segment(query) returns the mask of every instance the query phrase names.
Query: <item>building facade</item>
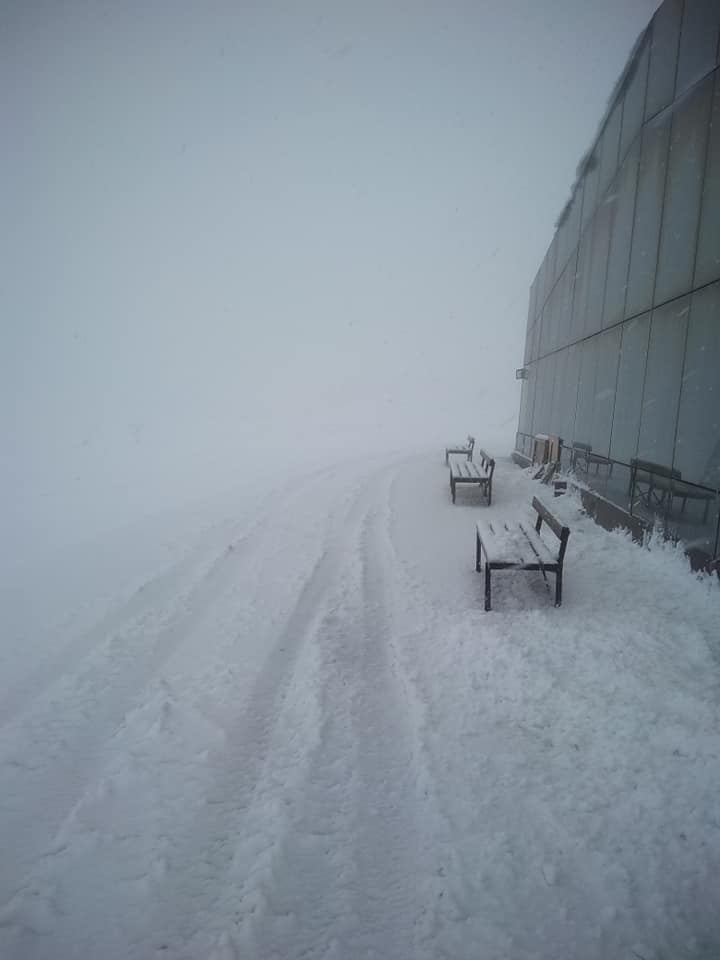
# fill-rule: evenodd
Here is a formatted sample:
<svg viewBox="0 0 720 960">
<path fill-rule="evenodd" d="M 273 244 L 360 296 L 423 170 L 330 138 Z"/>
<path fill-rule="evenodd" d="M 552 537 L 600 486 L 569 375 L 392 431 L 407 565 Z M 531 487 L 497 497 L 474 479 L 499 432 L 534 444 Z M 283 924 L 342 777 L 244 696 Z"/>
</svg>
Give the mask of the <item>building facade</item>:
<svg viewBox="0 0 720 960">
<path fill-rule="evenodd" d="M 573 442 L 589 445 L 597 458 L 580 461 L 586 483 L 633 515 L 656 519 L 704 556 L 717 557 L 720 545 L 720 216 L 720 0 L 665 0 L 640 38 L 614 90 L 597 138 L 578 168 L 578 178 L 530 292 L 517 449 L 527 455 L 537 433 L 561 436 L 567 467 Z M 657 465 L 657 474 L 639 471 L 638 460 Z"/>
</svg>

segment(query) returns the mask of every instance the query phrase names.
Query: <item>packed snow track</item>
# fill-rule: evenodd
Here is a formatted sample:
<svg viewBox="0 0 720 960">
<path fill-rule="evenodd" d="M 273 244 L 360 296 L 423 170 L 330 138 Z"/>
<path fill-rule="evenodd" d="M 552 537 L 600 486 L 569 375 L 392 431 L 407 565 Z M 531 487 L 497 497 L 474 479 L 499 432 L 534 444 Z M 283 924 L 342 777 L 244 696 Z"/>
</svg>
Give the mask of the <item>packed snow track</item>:
<svg viewBox="0 0 720 960">
<path fill-rule="evenodd" d="M 4 960 L 306 958 L 405 960 L 440 958 L 707 958 L 720 955 L 720 820 L 720 743 L 717 585 L 691 576 L 678 552 L 658 546 L 648 552 L 593 525 L 570 496 L 553 504 L 573 530 L 568 550 L 564 607 L 556 611 L 541 577 L 498 576 L 492 614 L 482 611 L 482 579 L 474 571 L 473 524 L 488 509 L 469 492 L 452 507 L 440 458 L 398 457 L 340 466 L 300 478 L 209 529 L 176 558 L 82 629 L 50 631 L 10 642 L 0 704 L 0 955 Z M 538 490 L 526 473 L 502 460 L 497 467 L 493 512 L 518 515 Z"/>
</svg>

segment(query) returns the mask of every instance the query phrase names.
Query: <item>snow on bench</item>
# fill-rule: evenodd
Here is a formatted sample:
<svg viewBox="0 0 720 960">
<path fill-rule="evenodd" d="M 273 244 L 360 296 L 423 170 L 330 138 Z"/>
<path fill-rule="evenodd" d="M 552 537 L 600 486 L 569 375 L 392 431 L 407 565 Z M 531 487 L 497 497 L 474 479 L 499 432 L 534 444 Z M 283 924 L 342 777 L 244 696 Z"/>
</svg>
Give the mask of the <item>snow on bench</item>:
<svg viewBox="0 0 720 960">
<path fill-rule="evenodd" d="M 556 580 L 555 606 L 560 607 L 562 600 L 562 574 L 564 557 L 570 530 L 561 524 L 537 498 L 533 498 L 532 505 L 538 515 L 535 527 L 521 521 L 511 526 L 501 521 L 479 521 L 476 526 L 476 571 L 482 572 L 482 555 L 485 555 L 485 611 L 491 610 L 491 571 L 506 569 L 540 571 L 547 582 L 547 572 L 555 572 Z M 543 520 L 559 540 L 559 547 L 553 549 L 539 536 Z"/>
<path fill-rule="evenodd" d="M 458 461 L 454 460 L 450 462 L 450 490 L 453 504 L 456 502 L 456 484 L 473 484 L 478 485 L 485 496 L 489 506 L 492 501 L 492 479 L 496 462 L 485 451 L 480 449 L 480 462 L 476 463 L 469 461 Z"/>
</svg>

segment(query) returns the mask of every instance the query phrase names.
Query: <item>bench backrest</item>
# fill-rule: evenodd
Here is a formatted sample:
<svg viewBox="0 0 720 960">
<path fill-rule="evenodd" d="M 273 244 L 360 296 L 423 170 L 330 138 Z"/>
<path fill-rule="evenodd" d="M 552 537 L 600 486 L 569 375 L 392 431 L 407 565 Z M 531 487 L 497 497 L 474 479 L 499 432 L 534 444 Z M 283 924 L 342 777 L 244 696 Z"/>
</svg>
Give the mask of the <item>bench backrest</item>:
<svg viewBox="0 0 720 960">
<path fill-rule="evenodd" d="M 560 541 L 560 545 L 558 557 L 559 562 L 562 563 L 564 556 L 570 532 L 569 528 L 561 524 L 558 520 L 537 497 L 533 497 L 532 505 L 538 515 L 535 528 L 539 534 L 543 521 L 547 524 Z"/>
<path fill-rule="evenodd" d="M 589 444 L 577 441 L 573 441 L 571 444 L 571 449 L 578 452 L 586 453 L 590 453 L 592 449 L 591 445 Z"/>
<path fill-rule="evenodd" d="M 491 478 L 494 471 L 495 461 L 484 449 L 480 449 L 479 453 L 482 467 L 488 469 Z"/>
<path fill-rule="evenodd" d="M 630 463 L 633 476 L 636 476 L 638 472 L 649 474 L 669 479 L 681 480 L 681 472 L 663 465 L 648 461 L 639 459 L 631 459 Z"/>
</svg>

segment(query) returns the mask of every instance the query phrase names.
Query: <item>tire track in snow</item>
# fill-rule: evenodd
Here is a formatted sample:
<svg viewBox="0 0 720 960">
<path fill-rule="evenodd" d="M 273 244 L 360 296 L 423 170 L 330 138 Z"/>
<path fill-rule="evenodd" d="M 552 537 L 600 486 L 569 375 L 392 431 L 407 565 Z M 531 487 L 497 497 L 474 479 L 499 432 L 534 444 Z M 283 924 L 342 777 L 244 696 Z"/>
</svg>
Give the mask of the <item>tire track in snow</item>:
<svg viewBox="0 0 720 960">
<path fill-rule="evenodd" d="M 202 576 L 197 580 L 197 558 L 192 557 L 182 564 L 182 577 L 191 583 L 173 597 L 174 571 L 168 571 L 142 591 L 116 613 L 110 623 L 120 626 L 110 638 L 106 635 L 107 622 L 76 646 L 81 671 L 60 678 L 51 688 L 51 699 L 43 697 L 40 683 L 33 705 L 20 703 L 0 734 L 0 761 L 3 773 L 3 790 L 0 802 L 3 854 L 0 866 L 0 905 L 15 894 L 31 866 L 52 844 L 53 836 L 80 801 L 95 778 L 107 744 L 128 713 L 143 702 L 144 691 L 179 646 L 193 639 L 223 593 L 240 581 L 271 526 L 279 521 L 268 512 L 221 550 L 202 562 Z M 311 484 L 301 482 L 282 505 L 280 516 L 294 509 Z M 167 609 L 156 609 L 157 600 L 173 600 Z M 123 623 L 123 613 L 130 613 L 130 622 Z M 28 740 L 32 743 L 32 755 L 27 755 Z"/>
<path fill-rule="evenodd" d="M 355 743 L 349 703 L 352 687 L 340 643 L 357 641 L 357 626 L 363 615 L 357 604 L 356 552 L 346 553 L 337 574 L 339 582 L 307 643 L 293 681 L 296 695 L 306 685 L 311 695 L 278 727 L 272 762 L 255 792 L 254 802 L 242 824 L 243 835 L 236 847 L 234 868 L 238 892 L 232 933 L 243 957 L 344 957 L 341 935 L 352 914 L 352 897 L 348 885 L 353 859 L 353 822 L 352 785 L 355 774 Z M 291 722 L 298 712 L 300 748 L 295 748 Z M 364 519 L 359 517 L 350 544 L 356 549 Z M 270 813 L 262 798 L 274 796 Z M 257 853 L 257 837 L 264 837 L 264 845 Z"/>
<path fill-rule="evenodd" d="M 249 522 L 235 523 L 223 538 L 225 544 L 219 551 L 216 545 L 205 545 L 206 538 L 217 539 L 219 524 L 212 525 L 200 538 L 200 543 L 191 552 L 143 583 L 124 601 L 105 615 L 93 626 L 66 642 L 47 660 L 21 679 L 0 701 L 0 728 L 25 711 L 62 676 L 70 674 L 112 635 L 156 628 L 190 603 L 199 581 L 206 580 L 226 558 L 226 553 L 242 548 L 262 534 L 272 516 L 276 498 L 289 496 L 293 502 L 301 498 L 307 488 L 329 471 L 317 471 L 268 494 L 263 500 L 259 515 Z"/>
<path fill-rule="evenodd" d="M 257 865 L 273 858 L 283 833 L 285 813 L 276 800 L 284 785 L 306 766 L 313 731 L 283 731 L 282 737 L 277 737 L 293 686 L 303 694 L 302 676 L 309 684 L 305 695 L 313 701 L 318 693 L 313 688 L 313 653 L 307 642 L 316 635 L 341 572 L 349 533 L 360 524 L 368 505 L 377 495 L 378 477 L 367 479 L 345 509 L 331 517 L 324 551 L 311 570 L 254 683 L 251 694 L 228 734 L 226 747 L 209 760 L 216 773 L 209 786 L 205 804 L 184 828 L 182 838 L 168 852 L 169 870 L 154 892 L 160 907 L 150 920 L 148 936 L 154 940 L 157 949 L 168 949 L 183 957 L 205 955 L 212 947 L 212 936 L 231 929 L 236 940 L 244 912 L 257 909 Z M 310 716 L 316 717 L 315 706 L 309 705 Z"/>
<path fill-rule="evenodd" d="M 144 690 L 176 648 L 198 628 L 209 606 L 236 577 L 247 562 L 256 536 L 262 536 L 260 530 L 240 540 L 231 554 L 222 553 L 204 573 L 202 579 L 178 599 L 168 619 L 157 624 L 158 615 L 149 609 L 128 627 L 105 641 L 106 648 L 84 661 L 85 670 L 75 677 L 62 678 L 50 704 L 23 724 L 8 724 L 0 738 L 3 775 L 3 792 L 0 803 L 3 838 L 3 855 L 0 870 L 0 903 L 13 894 L 29 866 L 46 849 L 56 831 L 82 797 L 102 761 L 106 745 L 129 711 L 142 699 Z M 31 756 L 26 754 L 29 736 L 33 739 Z"/>
<path fill-rule="evenodd" d="M 431 941 L 435 920 L 437 850 L 434 845 L 436 831 L 403 680 L 399 676 L 393 645 L 393 617 L 389 586 L 393 581 L 387 529 L 388 508 L 379 499 L 369 505 L 355 532 L 352 555 L 347 556 L 340 590 L 334 597 L 314 634 L 316 699 L 319 726 L 301 772 L 284 792 L 285 812 L 270 848 L 262 851 L 263 866 L 243 898 L 237 935 L 241 956 L 334 957 L 428 958 L 434 956 Z M 387 497 L 392 476 L 384 478 L 382 493 Z"/>
<path fill-rule="evenodd" d="M 362 541 L 362 586 L 363 632 L 362 643 L 352 651 L 356 686 L 352 702 L 352 715 L 358 747 L 358 791 L 356 795 L 356 861 L 355 913 L 361 922 L 354 948 L 358 954 L 388 958 L 433 956 L 428 937 L 434 908 L 433 881 L 436 853 L 433 848 L 435 829 L 427 799 L 410 707 L 398 667 L 393 638 L 396 628 L 391 592 L 395 581 L 388 541 L 389 513 L 389 489 L 381 512 L 373 511 L 367 518 Z"/>
</svg>

